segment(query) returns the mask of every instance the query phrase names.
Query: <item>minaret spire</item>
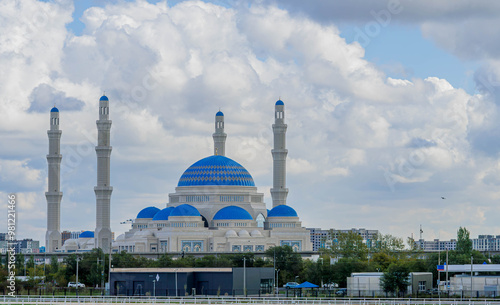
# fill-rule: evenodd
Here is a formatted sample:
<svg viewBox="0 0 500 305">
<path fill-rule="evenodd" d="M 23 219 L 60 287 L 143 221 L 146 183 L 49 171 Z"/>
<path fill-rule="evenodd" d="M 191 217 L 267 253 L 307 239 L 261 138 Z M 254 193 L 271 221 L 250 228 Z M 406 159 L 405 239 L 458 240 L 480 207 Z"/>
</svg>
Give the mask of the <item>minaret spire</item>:
<svg viewBox="0 0 500 305">
<path fill-rule="evenodd" d="M 279 205 L 285 205 L 288 192 L 286 185 L 286 159 L 288 151 L 286 148 L 286 134 L 287 126 L 284 122 L 284 118 L 285 114 L 284 109 L 284 103 L 279 99 L 275 105 L 275 124 L 272 125 L 274 137 L 274 148 L 272 149 L 273 163 L 273 187 L 271 190 L 271 194 L 273 202 L 273 208 Z"/>
<path fill-rule="evenodd" d="M 49 140 L 49 154 L 47 155 L 48 169 L 48 190 L 45 194 L 47 202 L 47 228 L 45 240 L 46 251 L 50 253 L 61 247 L 60 218 L 60 205 L 63 193 L 60 190 L 60 167 L 62 156 L 60 153 L 60 140 L 62 132 L 59 128 L 59 110 L 54 106 L 50 112 L 50 128 L 47 132 Z"/>
<path fill-rule="evenodd" d="M 225 143 L 227 136 L 226 132 L 225 134 L 224 131 L 224 115 L 220 110 L 216 113 L 215 120 L 215 133 L 213 134 L 214 144 L 214 155 L 218 155 L 225 156 Z"/>
<path fill-rule="evenodd" d="M 105 253 L 109 251 L 109 248 L 112 241 L 112 235 L 110 225 L 110 204 L 111 194 L 113 189 L 110 185 L 110 156 L 112 149 L 110 145 L 110 131 L 112 122 L 109 118 L 109 99 L 104 95 L 100 98 L 99 105 L 99 120 L 96 121 L 98 132 L 98 142 L 95 148 L 97 156 L 97 185 L 94 189 L 96 197 L 96 228 L 94 234 L 95 242 L 95 246 L 102 249 Z"/>
</svg>

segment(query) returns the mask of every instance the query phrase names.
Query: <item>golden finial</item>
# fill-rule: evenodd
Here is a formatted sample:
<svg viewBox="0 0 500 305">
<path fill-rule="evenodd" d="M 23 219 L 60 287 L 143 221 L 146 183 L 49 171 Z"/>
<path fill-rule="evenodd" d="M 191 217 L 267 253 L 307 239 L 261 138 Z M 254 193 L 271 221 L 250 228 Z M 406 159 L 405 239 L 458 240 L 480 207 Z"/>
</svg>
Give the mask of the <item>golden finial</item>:
<svg viewBox="0 0 500 305">
<path fill-rule="evenodd" d="M 218 149 L 216 146 L 215 150 L 215 154 L 217 157 L 218 153 Z"/>
</svg>

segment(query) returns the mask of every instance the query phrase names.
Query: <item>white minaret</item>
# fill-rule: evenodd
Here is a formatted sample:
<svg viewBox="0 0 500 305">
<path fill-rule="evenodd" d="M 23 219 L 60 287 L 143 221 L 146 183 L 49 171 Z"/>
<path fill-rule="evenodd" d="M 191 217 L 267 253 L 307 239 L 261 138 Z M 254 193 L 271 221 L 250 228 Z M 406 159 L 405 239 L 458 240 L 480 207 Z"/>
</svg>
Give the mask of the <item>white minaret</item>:
<svg viewBox="0 0 500 305">
<path fill-rule="evenodd" d="M 224 131 L 224 114 L 220 111 L 219 110 L 216 114 L 215 119 L 215 133 L 213 134 L 214 144 L 214 155 L 218 155 L 225 156 L 225 143 L 227 136 L 227 135 Z"/>
<path fill-rule="evenodd" d="M 47 131 L 49 140 L 49 154 L 47 155 L 48 169 L 48 190 L 45 194 L 47 202 L 47 228 L 45 240 L 46 252 L 53 252 L 61 247 L 60 218 L 60 205 L 63 193 L 60 190 L 60 167 L 62 156 L 60 153 L 60 140 L 62 132 L 59 128 L 59 111 L 56 107 L 52 107 L 50 114 L 50 129 Z"/>
<path fill-rule="evenodd" d="M 112 240 L 112 234 L 110 226 L 110 204 L 111 194 L 113 189 L 110 185 L 110 156 L 112 148 L 110 145 L 110 131 L 112 122 L 109 118 L 109 99 L 104 95 L 100 98 L 99 105 L 99 120 L 96 121 L 98 132 L 98 142 L 95 148 L 97 156 L 97 185 L 94 189 L 96 197 L 96 228 L 94 234 L 96 248 L 101 248 L 105 253 L 109 251 L 110 244 Z"/>
<path fill-rule="evenodd" d="M 274 149 L 272 149 L 273 163 L 273 187 L 271 190 L 271 194 L 273 202 L 273 208 L 279 205 L 285 205 L 288 192 L 286 185 L 286 159 L 288 151 L 286 148 L 286 134 L 287 126 L 284 122 L 284 103 L 280 100 L 278 100 L 275 105 L 275 124 L 272 125 L 274 137 Z"/>
</svg>

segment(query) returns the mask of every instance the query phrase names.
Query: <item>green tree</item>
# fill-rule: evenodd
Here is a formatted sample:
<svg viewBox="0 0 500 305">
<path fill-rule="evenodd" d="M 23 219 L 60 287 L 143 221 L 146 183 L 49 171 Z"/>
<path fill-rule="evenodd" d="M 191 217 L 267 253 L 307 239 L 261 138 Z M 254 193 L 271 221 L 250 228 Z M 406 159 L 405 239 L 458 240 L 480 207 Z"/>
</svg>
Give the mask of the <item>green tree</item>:
<svg viewBox="0 0 500 305">
<path fill-rule="evenodd" d="M 16 273 L 19 275 L 24 275 L 25 262 L 25 258 L 24 254 L 20 253 L 18 255 L 17 253 L 15 264 Z"/>
<path fill-rule="evenodd" d="M 136 258 L 131 254 L 125 251 L 123 251 L 112 255 L 112 266 L 115 268 L 123 268 L 134 267 L 136 264 Z"/>
<path fill-rule="evenodd" d="M 57 273 L 59 269 L 59 263 L 57 257 L 58 256 L 53 255 L 51 258 L 50 265 L 50 269 L 49 273 Z"/>
<path fill-rule="evenodd" d="M 279 269 L 279 281 L 278 285 L 281 285 L 286 282 L 295 280 L 295 276 L 299 276 L 299 275 L 303 270 L 303 263 L 300 253 L 295 252 L 290 246 L 287 245 L 283 246 L 278 246 L 272 247 L 265 251 L 265 255 L 271 259 L 275 259 L 276 269 Z"/>
<path fill-rule="evenodd" d="M 402 238 L 393 236 L 389 234 L 383 235 L 379 233 L 372 241 L 372 246 L 370 249 L 372 253 L 384 252 L 392 256 L 398 256 L 404 250 L 405 246 Z"/>
<path fill-rule="evenodd" d="M 470 255 L 472 251 L 472 241 L 470 238 L 470 232 L 464 227 L 460 227 L 457 232 L 457 238 L 456 251 L 458 254 L 462 254 L 470 257 Z"/>
<path fill-rule="evenodd" d="M 371 263 L 375 265 L 374 268 L 382 272 L 386 271 L 389 266 L 393 263 L 397 261 L 397 259 L 391 255 L 385 252 L 377 252 L 372 255 L 371 259 Z"/>
<path fill-rule="evenodd" d="M 160 256 L 156 262 L 156 267 L 164 268 L 165 267 L 170 267 L 172 264 L 173 259 L 172 258 L 170 254 L 165 253 L 161 257 Z"/>
<path fill-rule="evenodd" d="M 340 258 L 337 263 L 331 266 L 331 271 L 333 275 L 332 278 L 333 280 L 331 282 L 337 283 L 339 286 L 344 288 L 347 287 L 347 277 L 350 277 L 353 272 L 370 272 L 377 271 L 374 268 L 374 264 L 369 265 L 367 261 L 361 261 L 356 259 L 350 258 Z"/>
<path fill-rule="evenodd" d="M 380 281 L 382 289 L 386 292 L 396 293 L 398 297 L 400 293 L 404 294 L 407 289 L 409 282 L 409 271 L 408 267 L 404 264 L 399 262 L 400 263 L 392 263 L 384 273 L 381 278 Z"/>
<path fill-rule="evenodd" d="M 326 251 L 328 253 L 333 257 L 353 258 L 359 260 L 367 260 L 368 249 L 366 245 L 363 241 L 362 236 L 353 232 L 343 233 L 338 234 L 332 231 L 330 233 L 330 238 L 332 241 L 331 249 Z"/>
</svg>

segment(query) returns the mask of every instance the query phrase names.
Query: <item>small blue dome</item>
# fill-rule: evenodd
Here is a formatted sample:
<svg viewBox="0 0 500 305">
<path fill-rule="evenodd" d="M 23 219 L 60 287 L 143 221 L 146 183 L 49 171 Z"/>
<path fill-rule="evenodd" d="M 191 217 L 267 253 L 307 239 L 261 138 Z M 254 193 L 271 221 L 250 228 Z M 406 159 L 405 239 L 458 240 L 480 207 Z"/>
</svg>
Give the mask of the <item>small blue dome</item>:
<svg viewBox="0 0 500 305">
<path fill-rule="evenodd" d="M 54 107 L 51 109 L 51 112 L 59 112 L 58 108 Z"/>
<path fill-rule="evenodd" d="M 216 114 L 216 116 L 224 116 L 224 114 L 220 111 L 219 110 Z"/>
<path fill-rule="evenodd" d="M 100 101 L 109 101 L 107 96 L 103 95 L 100 99 Z"/>
<path fill-rule="evenodd" d="M 80 232 L 79 238 L 94 238 L 94 232 L 92 231 L 85 231 L 81 233 Z"/>
<path fill-rule="evenodd" d="M 227 185 L 250 186 L 255 186 L 253 178 L 247 170 L 238 163 L 227 157 L 218 155 L 214 155 L 200 160 L 190 166 L 183 174 L 179 180 L 178 187 L 185 186 L 214 185 Z"/>
<path fill-rule="evenodd" d="M 156 213 L 152 220 L 154 221 L 167 220 L 168 220 L 168 217 L 174 209 L 174 207 L 168 207 L 164 209 L 163 209 Z"/>
<path fill-rule="evenodd" d="M 249 212 L 244 209 L 240 207 L 234 206 L 227 206 L 218 211 L 213 218 L 213 220 L 229 220 L 233 219 L 240 220 L 253 220 L 253 219 Z"/>
<path fill-rule="evenodd" d="M 143 209 L 138 213 L 136 218 L 139 219 L 145 219 L 152 218 L 161 210 L 156 207 L 148 207 Z"/>
<path fill-rule="evenodd" d="M 280 100 L 279 99 L 276 103 L 276 105 L 284 105 L 284 102 Z"/>
<path fill-rule="evenodd" d="M 268 217 L 298 217 L 298 216 L 295 210 L 289 206 L 285 205 L 279 205 L 275 207 L 270 211 L 268 213 Z"/>
<path fill-rule="evenodd" d="M 169 216 L 169 217 L 176 216 L 201 216 L 198 210 L 194 207 L 188 204 L 183 204 L 174 208 L 171 212 Z"/>
</svg>

